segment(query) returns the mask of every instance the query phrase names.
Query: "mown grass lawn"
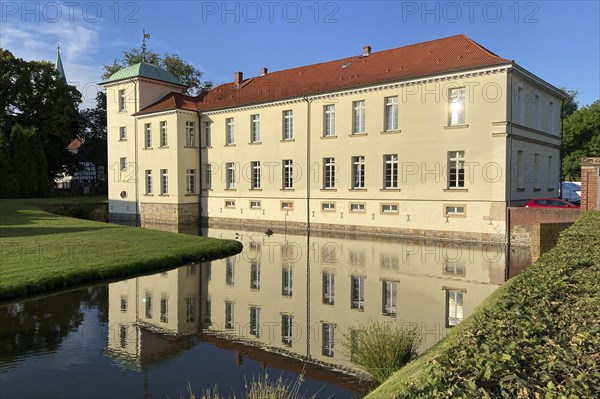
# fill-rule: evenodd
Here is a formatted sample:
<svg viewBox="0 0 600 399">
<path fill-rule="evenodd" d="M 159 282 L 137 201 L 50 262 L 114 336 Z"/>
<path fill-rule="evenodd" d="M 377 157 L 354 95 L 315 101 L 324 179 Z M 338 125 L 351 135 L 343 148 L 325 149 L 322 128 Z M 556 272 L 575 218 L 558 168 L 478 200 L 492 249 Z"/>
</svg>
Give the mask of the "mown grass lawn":
<svg viewBox="0 0 600 399">
<path fill-rule="evenodd" d="M 109 278 L 129 276 L 145 272 L 179 266 L 188 262 L 220 258 L 238 253 L 243 248 L 239 242 L 136 228 L 54 215 L 41 210 L 44 205 L 77 201 L 98 202 L 98 198 L 44 199 L 22 199 L 0 200 L 0 300 L 12 299 L 86 282 L 92 282 Z"/>
</svg>

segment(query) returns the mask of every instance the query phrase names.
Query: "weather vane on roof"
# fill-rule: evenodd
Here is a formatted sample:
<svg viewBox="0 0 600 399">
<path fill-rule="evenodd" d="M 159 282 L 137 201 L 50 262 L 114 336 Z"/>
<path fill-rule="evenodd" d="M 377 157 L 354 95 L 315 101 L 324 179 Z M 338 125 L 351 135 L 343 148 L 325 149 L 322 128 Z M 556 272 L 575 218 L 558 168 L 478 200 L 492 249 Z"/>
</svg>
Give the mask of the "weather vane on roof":
<svg viewBox="0 0 600 399">
<path fill-rule="evenodd" d="M 150 34 L 145 32 L 145 28 L 143 31 L 143 39 L 141 48 L 142 52 L 142 59 L 145 63 L 147 61 L 146 58 L 146 51 L 147 47 L 146 44 L 146 40 L 150 38 Z"/>
</svg>

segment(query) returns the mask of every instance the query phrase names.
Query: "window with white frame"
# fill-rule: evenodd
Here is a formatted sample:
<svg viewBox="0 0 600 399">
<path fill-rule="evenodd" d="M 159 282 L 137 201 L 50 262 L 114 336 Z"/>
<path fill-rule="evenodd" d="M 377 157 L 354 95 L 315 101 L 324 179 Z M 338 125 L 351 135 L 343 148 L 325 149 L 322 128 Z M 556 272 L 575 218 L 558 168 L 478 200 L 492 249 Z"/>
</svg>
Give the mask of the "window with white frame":
<svg viewBox="0 0 600 399">
<path fill-rule="evenodd" d="M 168 297 L 165 293 L 161 295 L 160 306 L 160 322 L 164 323 L 168 323 L 168 309 L 169 311 L 168 304 Z"/>
<path fill-rule="evenodd" d="M 547 188 L 549 189 L 553 188 L 554 185 L 552 179 L 553 158 L 552 156 L 548 156 L 547 169 L 546 176 L 547 184 Z"/>
<path fill-rule="evenodd" d="M 229 145 L 234 144 L 234 118 L 226 118 L 226 136 L 225 141 L 226 145 Z"/>
<path fill-rule="evenodd" d="M 323 202 L 321 205 L 321 210 L 327 212 L 334 212 L 335 210 L 335 203 L 333 202 Z"/>
<path fill-rule="evenodd" d="M 523 87 L 518 87 L 517 90 L 517 122 L 518 124 L 523 126 L 525 123 L 525 91 Z"/>
<path fill-rule="evenodd" d="M 293 201 L 282 201 L 281 204 L 281 210 L 287 211 L 292 210 L 294 209 Z"/>
<path fill-rule="evenodd" d="M 250 288 L 254 290 L 259 290 L 260 288 L 260 263 L 257 261 L 251 261 L 250 266 Z"/>
<path fill-rule="evenodd" d="M 464 188 L 465 183 L 464 168 L 464 151 L 452 151 L 448 153 L 448 188 L 453 189 L 460 188 Z"/>
<path fill-rule="evenodd" d="M 145 317 L 147 319 L 152 319 L 153 315 L 153 296 L 151 291 L 146 291 L 144 299 Z"/>
<path fill-rule="evenodd" d="M 282 343 L 287 346 L 291 346 L 293 337 L 293 316 L 289 314 L 281 314 L 281 320 L 282 330 L 281 328 Z"/>
<path fill-rule="evenodd" d="M 393 281 L 387 281 L 383 280 L 382 283 L 382 291 L 383 289 L 382 297 L 383 301 L 382 306 L 382 310 L 383 314 L 393 316 L 397 315 L 397 282 Z"/>
<path fill-rule="evenodd" d="M 119 166 L 121 171 L 123 171 L 127 170 L 127 158 L 125 157 L 121 157 L 120 159 Z"/>
<path fill-rule="evenodd" d="M 323 304 L 332 305 L 334 304 L 335 282 L 335 274 L 331 271 L 324 271 L 322 274 L 322 300 Z"/>
<path fill-rule="evenodd" d="M 398 212 L 398 206 L 397 204 L 383 203 L 385 204 L 381 204 L 381 213 L 384 214 L 397 214 Z"/>
<path fill-rule="evenodd" d="M 119 129 L 119 140 L 125 140 L 127 139 L 126 128 L 125 126 L 121 126 Z"/>
<path fill-rule="evenodd" d="M 283 140 L 291 140 L 293 137 L 293 114 L 292 110 L 285 110 L 287 111 L 283 111 Z"/>
<path fill-rule="evenodd" d="M 353 133 L 356 134 L 361 133 L 365 133 L 366 119 L 366 115 L 365 100 L 360 100 L 362 101 L 357 101 L 353 102 Z"/>
<path fill-rule="evenodd" d="M 282 173 L 283 177 L 283 189 L 292 189 L 294 181 L 292 180 L 294 179 L 293 172 L 293 164 L 292 160 L 283 160 L 283 169 Z"/>
<path fill-rule="evenodd" d="M 452 327 L 458 325 L 463 319 L 463 290 L 447 289 L 446 292 L 446 327 Z"/>
<path fill-rule="evenodd" d="M 152 170 L 145 170 L 145 193 L 146 195 L 150 195 L 153 193 L 152 176 Z"/>
<path fill-rule="evenodd" d="M 352 189 L 361 189 L 365 188 L 365 156 L 352 156 Z"/>
<path fill-rule="evenodd" d="M 523 189 L 524 187 L 523 171 L 524 167 L 523 160 L 523 151 L 519 150 L 517 152 L 516 179 L 516 183 L 517 189 Z"/>
<path fill-rule="evenodd" d="M 322 323 L 322 356 L 333 357 L 334 355 L 335 331 L 335 324 L 331 323 Z"/>
<path fill-rule="evenodd" d="M 161 189 L 160 194 L 163 195 L 167 195 L 168 193 L 168 170 L 166 169 L 162 169 L 160 170 L 161 184 Z"/>
<path fill-rule="evenodd" d="M 205 121 L 204 124 L 204 132 L 205 146 L 207 147 L 211 147 L 212 138 L 211 133 L 211 126 L 212 122 L 208 121 Z"/>
<path fill-rule="evenodd" d="M 121 348 L 125 348 L 127 347 L 128 335 L 128 326 L 124 324 L 120 324 L 119 327 L 119 344 Z"/>
<path fill-rule="evenodd" d="M 234 316 L 235 304 L 232 302 L 226 302 L 225 305 L 225 329 L 233 329 L 234 327 Z"/>
<path fill-rule="evenodd" d="M 213 172 L 211 163 L 206 163 L 204 166 L 204 188 L 208 190 L 212 189 L 212 176 Z"/>
<path fill-rule="evenodd" d="M 539 157 L 539 153 L 534 153 L 533 176 L 531 179 L 534 183 L 534 188 L 539 190 L 541 185 L 540 178 Z"/>
<path fill-rule="evenodd" d="M 151 148 L 152 146 L 152 130 L 151 125 L 150 123 L 146 123 L 144 126 L 145 137 L 144 144 L 144 148 Z"/>
<path fill-rule="evenodd" d="M 253 200 L 251 201 L 250 202 L 250 208 L 253 209 L 261 209 L 261 201 L 257 200 Z"/>
<path fill-rule="evenodd" d="M 285 262 L 282 266 L 282 296 L 292 296 L 293 274 L 291 265 Z"/>
<path fill-rule="evenodd" d="M 168 146 L 168 137 L 167 122 L 165 121 L 161 121 L 160 124 L 160 147 L 164 147 Z"/>
<path fill-rule="evenodd" d="M 393 97 L 385 97 L 385 131 L 393 131 L 398 130 L 398 95 Z"/>
<path fill-rule="evenodd" d="M 335 159 L 336 158 L 330 157 L 323 159 L 323 167 L 324 169 L 323 174 L 324 178 L 323 183 L 323 189 L 334 189 L 336 180 L 335 174 L 336 170 Z"/>
<path fill-rule="evenodd" d="M 555 113 L 554 105 L 553 101 L 550 101 L 548 105 L 548 132 L 552 134 L 556 133 L 555 132 L 555 118 L 554 111 Z"/>
<path fill-rule="evenodd" d="M 449 105 L 449 115 L 448 122 L 449 126 L 465 124 L 465 87 L 459 88 L 450 88 L 448 93 Z"/>
<path fill-rule="evenodd" d="M 445 214 L 448 216 L 455 216 L 459 215 L 461 216 L 465 214 L 465 207 L 461 205 L 462 206 L 449 205 L 451 206 L 445 206 Z"/>
<path fill-rule="evenodd" d="M 186 121 L 186 146 L 191 147 L 195 147 L 196 145 L 196 135 L 195 122 L 191 121 Z"/>
<path fill-rule="evenodd" d="M 541 130 L 541 101 L 540 96 L 536 94 L 534 97 L 534 128 L 538 130 Z"/>
<path fill-rule="evenodd" d="M 364 294 L 364 290 L 365 278 L 362 276 L 351 276 L 351 309 L 364 310 L 364 301 L 365 303 Z"/>
<path fill-rule="evenodd" d="M 225 208 L 235 208 L 235 200 L 225 200 Z"/>
<path fill-rule="evenodd" d="M 261 187 L 261 166 L 259 161 L 254 161 L 252 162 L 251 163 L 251 189 L 260 189 Z"/>
<path fill-rule="evenodd" d="M 384 156 L 384 189 L 398 189 L 398 154 L 388 154 Z"/>
<path fill-rule="evenodd" d="M 235 265 L 234 260 L 230 258 L 226 258 L 226 262 L 225 275 L 226 285 L 231 286 L 233 286 L 235 281 Z"/>
<path fill-rule="evenodd" d="M 328 137 L 335 136 L 335 105 L 324 105 L 324 137 Z"/>
<path fill-rule="evenodd" d="M 120 301 L 120 311 L 123 312 L 127 312 L 128 308 L 128 298 L 126 295 L 122 295 Z"/>
<path fill-rule="evenodd" d="M 119 112 L 125 112 L 126 110 L 126 94 L 125 89 L 120 89 L 118 92 L 118 102 Z"/>
<path fill-rule="evenodd" d="M 350 212 L 360 213 L 364 213 L 366 211 L 366 207 L 365 203 L 351 203 L 350 206 Z"/>
<path fill-rule="evenodd" d="M 228 162 L 230 163 L 226 163 L 226 189 L 230 190 L 235 189 L 235 182 L 236 178 L 235 173 L 235 164 L 232 162 Z"/>
<path fill-rule="evenodd" d="M 186 172 L 186 193 L 189 194 L 196 194 L 196 170 L 194 169 L 187 169 Z"/>
<path fill-rule="evenodd" d="M 187 298 L 186 299 L 186 322 L 190 323 L 194 323 L 196 321 L 197 307 L 197 301 L 196 297 L 189 297 Z"/>
<path fill-rule="evenodd" d="M 256 337 L 260 337 L 260 308 L 258 307 L 250 307 L 250 335 L 252 335 Z"/>
<path fill-rule="evenodd" d="M 260 142 L 260 116 L 257 114 L 253 115 L 251 115 L 251 137 L 250 139 L 251 143 L 255 143 Z"/>
</svg>

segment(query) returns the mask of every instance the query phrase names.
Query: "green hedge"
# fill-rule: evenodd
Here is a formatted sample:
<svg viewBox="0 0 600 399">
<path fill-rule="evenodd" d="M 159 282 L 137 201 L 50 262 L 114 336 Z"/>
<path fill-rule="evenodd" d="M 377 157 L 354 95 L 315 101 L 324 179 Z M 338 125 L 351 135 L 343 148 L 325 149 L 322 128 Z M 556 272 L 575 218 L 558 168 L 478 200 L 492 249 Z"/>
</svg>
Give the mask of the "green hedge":
<svg viewBox="0 0 600 399">
<path fill-rule="evenodd" d="M 600 212 L 584 212 L 575 225 L 563 232 L 556 247 L 544 255 L 531 267 L 506 285 L 492 302 L 481 308 L 465 321 L 465 327 L 447 338 L 442 350 L 431 358 L 412 379 L 403 377 L 402 370 L 369 396 L 376 398 L 452 398 L 457 397 L 490 398 L 595 398 L 600 396 Z"/>
</svg>

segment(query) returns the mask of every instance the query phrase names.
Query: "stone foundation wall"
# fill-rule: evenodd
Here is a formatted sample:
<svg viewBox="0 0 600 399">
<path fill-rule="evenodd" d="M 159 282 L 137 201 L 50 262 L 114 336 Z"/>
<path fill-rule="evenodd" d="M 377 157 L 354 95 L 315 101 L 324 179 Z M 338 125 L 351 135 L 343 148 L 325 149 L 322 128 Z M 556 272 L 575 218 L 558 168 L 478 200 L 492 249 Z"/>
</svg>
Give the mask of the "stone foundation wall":
<svg viewBox="0 0 600 399">
<path fill-rule="evenodd" d="M 108 222 L 121 225 L 139 227 L 139 220 L 138 215 L 134 214 L 116 213 L 108 212 Z"/>
<path fill-rule="evenodd" d="M 192 231 L 198 231 L 199 215 L 199 204 L 170 204 L 142 203 L 140 208 L 141 212 L 141 226 L 145 228 L 173 232 L 189 233 Z"/>
</svg>

